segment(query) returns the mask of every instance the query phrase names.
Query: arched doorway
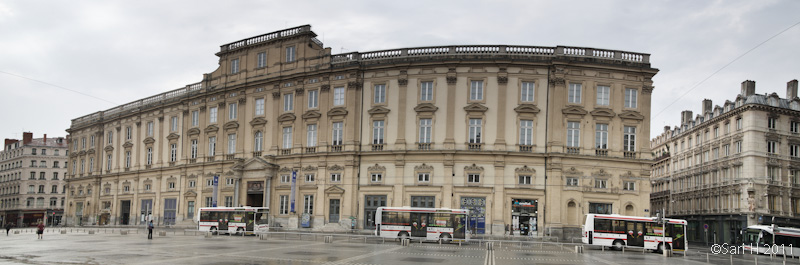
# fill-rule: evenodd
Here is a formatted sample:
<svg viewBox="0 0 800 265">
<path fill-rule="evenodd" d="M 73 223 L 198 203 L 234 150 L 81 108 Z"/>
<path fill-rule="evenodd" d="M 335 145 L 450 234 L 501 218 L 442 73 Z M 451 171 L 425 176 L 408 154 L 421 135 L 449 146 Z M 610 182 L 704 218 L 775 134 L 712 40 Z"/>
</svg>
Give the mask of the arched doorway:
<svg viewBox="0 0 800 265">
<path fill-rule="evenodd" d="M 630 204 L 628 204 L 625 208 L 625 214 L 623 215 L 631 216 L 635 216 L 635 214 L 634 207 Z"/>
<path fill-rule="evenodd" d="M 578 225 L 577 210 L 577 206 L 575 202 L 571 201 L 570 201 L 567 206 L 567 223 L 570 225 Z"/>
</svg>

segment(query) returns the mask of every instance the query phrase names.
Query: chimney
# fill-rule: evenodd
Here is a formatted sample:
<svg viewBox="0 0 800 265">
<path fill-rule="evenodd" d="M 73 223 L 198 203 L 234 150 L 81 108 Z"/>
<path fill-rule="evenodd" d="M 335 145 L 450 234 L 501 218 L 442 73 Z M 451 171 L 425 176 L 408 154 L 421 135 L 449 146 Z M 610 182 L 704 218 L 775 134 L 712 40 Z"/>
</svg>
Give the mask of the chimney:
<svg viewBox="0 0 800 265">
<path fill-rule="evenodd" d="M 712 105 L 712 100 L 708 99 L 704 99 L 702 102 L 702 113 L 703 115 L 713 110 Z"/>
<path fill-rule="evenodd" d="M 664 126 L 664 132 L 669 132 L 671 127 L 669 126 Z"/>
<path fill-rule="evenodd" d="M 740 94 L 745 97 L 756 94 L 755 93 L 755 81 L 747 80 L 741 83 L 741 92 Z"/>
<path fill-rule="evenodd" d="M 790 100 L 795 98 L 798 97 L 798 80 L 797 79 L 787 82 L 787 94 L 786 98 Z"/>
<path fill-rule="evenodd" d="M 43 141 L 44 145 L 47 145 L 47 134 L 44 134 Z"/>
<path fill-rule="evenodd" d="M 10 139 L 6 138 L 4 142 L 4 148 L 5 150 L 9 150 L 10 149 L 9 146 L 10 145 L 15 143 L 19 141 L 16 139 Z"/>
<path fill-rule="evenodd" d="M 23 145 L 27 145 L 28 144 L 32 141 L 33 135 L 31 132 L 24 132 L 23 135 Z"/>
<path fill-rule="evenodd" d="M 692 116 L 693 112 L 689 110 L 686 110 L 681 112 L 681 125 L 684 125 L 692 121 Z"/>
</svg>

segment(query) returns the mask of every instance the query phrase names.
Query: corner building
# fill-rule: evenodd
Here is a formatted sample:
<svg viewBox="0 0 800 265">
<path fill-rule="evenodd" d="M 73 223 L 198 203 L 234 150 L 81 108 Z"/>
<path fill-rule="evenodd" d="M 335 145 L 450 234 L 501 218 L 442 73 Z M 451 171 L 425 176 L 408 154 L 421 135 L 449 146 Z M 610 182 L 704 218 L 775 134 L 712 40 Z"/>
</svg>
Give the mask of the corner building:
<svg viewBox="0 0 800 265">
<path fill-rule="evenodd" d="M 657 157 L 653 166 L 651 203 L 653 210 L 664 211 L 668 217 L 688 220 L 687 240 L 698 242 L 739 244 L 743 241 L 742 230 L 751 225 L 770 225 L 774 222 L 778 226 L 800 227 L 800 165 L 800 99 L 798 95 L 798 80 L 788 81 L 786 98 L 780 98 L 777 93 L 765 94 L 756 94 L 755 81 L 748 80 L 741 83 L 741 91 L 733 101 L 728 100 L 721 106 L 713 106 L 711 100 L 705 99 L 702 104 L 702 112 L 694 117 L 692 111 L 686 110 L 681 113 L 681 124 L 671 129 L 667 125 L 664 132 L 651 141 L 653 151 Z"/>
<path fill-rule="evenodd" d="M 202 82 L 72 120 L 69 131 L 72 141 L 68 218 L 86 223 L 136 225 L 151 214 L 160 223 L 190 223 L 198 208 L 212 205 L 212 176 L 219 175 L 218 205 L 269 205 L 274 224 L 290 228 L 304 228 L 303 216 L 307 213 L 309 229 L 372 229 L 375 208 L 385 206 L 471 208 L 474 233 L 502 234 L 506 225 L 534 224 L 539 235 L 578 236 L 584 214 L 592 212 L 648 216 L 650 185 L 649 115 L 652 78 L 658 70 L 650 67 L 648 54 L 588 48 L 485 45 L 408 48 L 332 55 L 305 25 L 221 45 L 218 69 L 203 76 Z M 75 145 L 75 140 L 95 135 L 103 144 L 89 150 Z M 97 163 L 86 171 L 76 171 L 74 164 L 93 158 Z M 292 172 L 296 172 L 296 182 L 292 186 Z M 86 194 L 88 188 L 99 192 Z"/>
</svg>

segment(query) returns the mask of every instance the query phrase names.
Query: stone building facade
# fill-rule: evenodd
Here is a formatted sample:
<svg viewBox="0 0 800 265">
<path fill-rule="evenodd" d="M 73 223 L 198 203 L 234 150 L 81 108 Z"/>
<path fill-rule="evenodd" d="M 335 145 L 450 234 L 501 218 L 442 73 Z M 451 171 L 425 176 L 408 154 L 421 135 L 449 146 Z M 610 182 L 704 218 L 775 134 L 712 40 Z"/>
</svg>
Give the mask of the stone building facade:
<svg viewBox="0 0 800 265">
<path fill-rule="evenodd" d="M 578 235 L 584 214 L 595 211 L 649 216 L 650 171 L 649 124 L 652 78 L 658 70 L 650 67 L 648 54 L 574 47 L 496 46 L 453 46 L 410 48 L 331 55 L 331 49 L 324 47 L 307 25 L 221 45 L 218 69 L 204 76 L 202 82 L 72 120 L 70 131 L 73 164 L 93 158 L 98 162 L 84 172 L 70 168 L 68 217 L 92 223 L 107 216 L 101 224 L 138 224 L 152 213 L 160 223 L 179 223 L 194 216 L 198 207 L 211 205 L 211 178 L 219 175 L 218 205 L 269 205 L 274 224 L 298 229 L 300 217 L 307 213 L 311 229 L 373 228 L 372 217 L 378 206 L 470 208 L 474 215 L 471 221 L 475 233 L 503 233 L 505 225 L 534 224 L 539 235 Z M 75 140 L 95 136 L 103 143 L 90 149 L 75 146 Z"/>
<path fill-rule="evenodd" d="M 22 140 L 12 139 L 5 139 L 3 149 L 0 153 L 0 224 L 11 223 L 17 227 L 35 226 L 40 221 L 44 221 L 48 225 L 57 225 L 61 222 L 65 203 L 67 160 L 67 141 L 64 137 L 50 138 L 45 134 L 43 138 L 33 138 L 33 133 L 25 132 Z"/>
<path fill-rule="evenodd" d="M 794 189 L 800 187 L 800 100 L 797 96 L 798 80 L 788 81 L 786 98 L 781 98 L 776 94 L 755 94 L 755 81 L 742 82 L 741 92 L 734 101 L 726 100 L 723 106 L 713 106 L 711 100 L 703 100 L 702 113 L 692 118 L 692 111 L 681 112 L 681 125 L 673 128 L 665 127 L 665 131 L 650 142 L 656 157 L 652 172 L 653 190 L 651 197 L 651 209 L 665 212 L 666 216 L 688 220 L 689 224 L 687 236 L 691 242 L 741 243 L 741 229 L 750 225 L 771 224 L 774 216 L 776 225 L 800 227 L 800 193 Z M 708 225 L 707 232 L 703 225 Z"/>
</svg>

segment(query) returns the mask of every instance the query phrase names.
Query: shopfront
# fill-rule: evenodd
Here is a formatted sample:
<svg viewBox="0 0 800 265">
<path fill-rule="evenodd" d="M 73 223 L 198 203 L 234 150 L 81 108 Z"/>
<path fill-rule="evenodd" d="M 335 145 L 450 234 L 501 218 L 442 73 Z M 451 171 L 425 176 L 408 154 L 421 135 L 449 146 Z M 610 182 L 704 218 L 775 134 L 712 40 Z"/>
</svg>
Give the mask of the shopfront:
<svg viewBox="0 0 800 265">
<path fill-rule="evenodd" d="M 512 234 L 517 235 L 536 235 L 538 232 L 538 200 L 532 199 L 512 199 L 511 204 L 512 205 L 511 212 L 511 222 Z"/>
<path fill-rule="evenodd" d="M 486 197 L 461 197 L 461 209 L 465 209 L 469 210 L 469 227 L 472 233 L 477 234 L 485 234 Z"/>
</svg>

